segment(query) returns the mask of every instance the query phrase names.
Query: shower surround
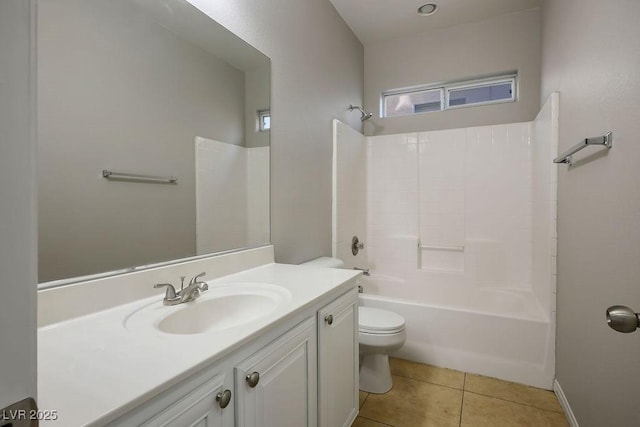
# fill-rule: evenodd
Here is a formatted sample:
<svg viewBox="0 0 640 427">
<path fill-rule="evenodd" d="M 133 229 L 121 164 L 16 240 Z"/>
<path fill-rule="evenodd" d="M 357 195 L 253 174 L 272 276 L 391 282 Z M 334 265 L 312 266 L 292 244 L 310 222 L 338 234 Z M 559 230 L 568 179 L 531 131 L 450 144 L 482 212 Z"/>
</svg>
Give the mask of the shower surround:
<svg viewBox="0 0 640 427">
<path fill-rule="evenodd" d="M 362 305 L 385 308 L 401 313 L 407 319 L 407 344 L 395 355 L 416 361 L 493 376 L 545 388 L 551 388 L 554 375 L 555 330 L 556 182 L 555 168 L 551 161 L 557 152 L 557 94 L 553 94 L 533 122 L 416 133 L 364 137 L 336 120 L 334 128 L 334 255 L 344 260 L 348 267 L 370 267 L 372 276 L 363 279 Z M 354 232 L 365 242 L 366 253 L 352 256 L 348 245 Z"/>
</svg>

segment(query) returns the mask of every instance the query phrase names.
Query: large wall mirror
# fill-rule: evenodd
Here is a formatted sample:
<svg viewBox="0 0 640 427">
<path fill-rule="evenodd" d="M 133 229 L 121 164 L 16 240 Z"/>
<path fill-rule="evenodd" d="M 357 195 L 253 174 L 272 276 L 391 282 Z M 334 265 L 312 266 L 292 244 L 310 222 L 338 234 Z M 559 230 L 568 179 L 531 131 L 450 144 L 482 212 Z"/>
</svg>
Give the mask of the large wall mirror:
<svg viewBox="0 0 640 427">
<path fill-rule="evenodd" d="M 39 0 L 37 25 L 39 272 L 41 287 L 52 286 L 139 267 L 228 250 L 260 246 L 270 242 L 269 194 L 269 129 L 270 60 L 184 0 Z M 110 175 L 102 171 L 144 176 Z"/>
</svg>

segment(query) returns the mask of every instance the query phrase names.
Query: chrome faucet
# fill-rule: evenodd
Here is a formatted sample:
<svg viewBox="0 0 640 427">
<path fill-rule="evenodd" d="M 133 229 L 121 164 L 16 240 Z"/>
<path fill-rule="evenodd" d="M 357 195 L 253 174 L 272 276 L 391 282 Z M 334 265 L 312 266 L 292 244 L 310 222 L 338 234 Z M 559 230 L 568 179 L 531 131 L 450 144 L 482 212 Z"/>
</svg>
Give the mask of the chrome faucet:
<svg viewBox="0 0 640 427">
<path fill-rule="evenodd" d="M 167 287 L 163 303 L 165 305 L 170 306 L 192 301 L 199 297 L 200 293 L 208 290 L 208 286 L 206 282 L 199 280 L 202 277 L 207 273 L 203 272 L 195 276 L 190 280 L 189 284 L 185 289 L 184 284 L 185 276 L 181 276 L 181 291 L 176 291 L 173 285 L 169 283 L 163 283 L 155 284 L 154 288 Z"/>
</svg>

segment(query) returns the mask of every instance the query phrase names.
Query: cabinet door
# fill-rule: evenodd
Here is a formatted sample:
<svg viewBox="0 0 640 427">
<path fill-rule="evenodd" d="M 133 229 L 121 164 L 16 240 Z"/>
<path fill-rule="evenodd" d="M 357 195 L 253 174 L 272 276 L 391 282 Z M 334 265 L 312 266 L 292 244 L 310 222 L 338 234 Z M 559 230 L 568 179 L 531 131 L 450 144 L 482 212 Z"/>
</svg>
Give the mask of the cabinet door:
<svg viewBox="0 0 640 427">
<path fill-rule="evenodd" d="M 315 329 L 315 319 L 311 318 L 296 327 L 264 348 L 236 367 L 236 380 L 237 402 L 236 425 L 240 427 L 293 427 L 316 426 L 317 412 L 317 347 Z"/>
<path fill-rule="evenodd" d="M 145 422 L 140 426 L 149 427 L 163 426 L 172 427 L 229 427 L 233 425 L 233 403 L 223 398 L 225 392 L 232 393 L 229 389 L 225 388 L 225 375 L 218 375 L 197 388 Z M 221 408 L 221 401 L 229 405 L 225 408 Z"/>
<path fill-rule="evenodd" d="M 320 427 L 331 427 L 350 426 L 358 414 L 359 354 L 357 335 L 358 328 L 357 291 L 353 289 L 325 307 L 318 312 L 319 358 L 318 376 L 319 388 L 319 403 L 318 410 Z"/>
</svg>

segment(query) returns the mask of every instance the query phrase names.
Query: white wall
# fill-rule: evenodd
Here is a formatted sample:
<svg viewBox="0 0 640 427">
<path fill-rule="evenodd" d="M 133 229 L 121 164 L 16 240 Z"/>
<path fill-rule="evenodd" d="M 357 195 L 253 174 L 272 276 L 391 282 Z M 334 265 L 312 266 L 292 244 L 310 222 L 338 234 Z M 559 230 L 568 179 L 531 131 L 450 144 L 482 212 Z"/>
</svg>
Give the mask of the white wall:
<svg viewBox="0 0 640 427">
<path fill-rule="evenodd" d="M 0 4 L 0 89 L 0 286 L 1 293 L 0 304 L 0 404 L 1 408 L 28 397 L 36 397 L 36 299 L 37 265 L 35 148 L 35 64 L 31 48 L 34 40 L 35 18 L 35 6 L 30 1 L 16 0 L 2 0 Z"/>
<path fill-rule="evenodd" d="M 536 285 L 533 289 L 538 299 L 543 307 L 550 307 L 552 321 L 556 316 L 557 249 L 557 167 L 551 161 L 558 155 L 558 123 L 559 93 L 553 92 L 544 104 L 533 123 L 533 135 L 531 147 L 532 165 L 531 193 L 532 209 L 532 280 Z"/>
<path fill-rule="evenodd" d="M 535 117 L 539 108 L 540 44 L 540 9 L 533 9 L 495 17 L 479 22 L 439 29 L 368 45 L 365 49 L 365 108 L 375 114 L 373 118 L 365 122 L 364 128 L 366 135 L 377 135 L 529 121 Z M 519 75 L 518 102 L 455 109 L 446 111 L 380 119 L 380 96 L 383 91 L 425 84 L 459 80 L 517 70 Z"/>
<path fill-rule="evenodd" d="M 245 73 L 245 141 L 247 147 L 259 147 L 268 146 L 270 141 L 270 132 L 266 131 L 259 131 L 257 111 L 269 110 L 270 100 L 271 78 L 270 66 L 258 68 Z"/>
<path fill-rule="evenodd" d="M 346 268 L 367 268 L 367 255 L 369 243 L 367 239 L 367 151 L 366 138 L 361 134 L 345 124 L 334 119 L 333 124 L 334 129 L 333 148 L 333 223 L 332 256 L 344 261 Z M 354 256 L 351 249 L 353 236 L 356 236 L 366 246 Z"/>
<path fill-rule="evenodd" d="M 247 217 L 248 225 L 246 246 L 253 247 L 266 244 L 270 242 L 270 190 L 269 186 L 270 168 L 270 147 L 266 146 L 262 147 L 253 147 L 247 148 Z"/>
<path fill-rule="evenodd" d="M 640 112 L 640 2 L 633 0 L 598 1 L 594 0 L 546 0 L 542 8 L 542 100 L 553 91 L 560 91 L 560 123 L 559 152 L 566 150 L 583 139 L 613 131 L 614 143 L 612 150 L 591 148 L 576 155 L 577 164 L 570 168 L 558 166 L 558 201 L 557 378 L 581 427 L 640 425 L 640 413 L 637 402 L 637 384 L 640 377 L 640 341 L 637 333 L 625 335 L 613 331 L 606 325 L 605 309 L 612 304 L 624 304 L 640 312 L 640 226 L 639 158 Z"/>
<path fill-rule="evenodd" d="M 259 147 L 247 148 L 199 137 L 195 138 L 196 165 L 196 229 L 197 255 L 223 251 L 232 248 L 239 248 L 261 246 L 269 243 L 269 147 Z"/>
<path fill-rule="evenodd" d="M 466 179 L 466 192 L 467 200 L 465 212 L 466 230 L 466 243 L 465 250 L 469 253 L 468 268 L 474 282 L 479 286 L 531 289 L 533 285 L 531 278 L 531 238 L 531 166 L 530 146 L 531 130 L 530 123 L 511 124 L 467 129 L 466 139 L 467 143 L 466 160 L 467 164 Z"/>
<path fill-rule="evenodd" d="M 271 199 L 272 237 L 278 262 L 298 263 L 320 256 L 331 254 L 331 147 L 332 135 L 331 118 L 337 118 L 355 128 L 360 128 L 359 114 L 348 112 L 348 105 L 362 102 L 363 92 L 363 47 L 327 0 L 286 1 L 236 0 L 232 1 L 190 0 L 196 6 L 271 58 L 272 64 L 272 99 L 271 106 L 273 125 L 271 132 L 272 155 Z"/>
<path fill-rule="evenodd" d="M 247 157 L 246 148 L 218 141 L 197 137 L 195 141 L 196 191 L 196 255 L 222 251 L 231 248 L 245 247 L 247 240 L 247 176 Z M 262 208 L 268 209 L 268 204 Z"/>
<path fill-rule="evenodd" d="M 420 279 L 425 285 L 439 286 L 444 283 L 468 286 L 530 290 L 536 285 L 532 283 L 532 256 L 531 123 L 513 124 L 369 137 L 368 209 L 370 250 L 369 259 L 377 274 L 415 281 L 417 270 L 421 270 Z M 418 243 L 427 247 L 417 251 Z M 550 283 L 548 275 L 543 283 Z"/>
<path fill-rule="evenodd" d="M 367 168 L 367 215 L 368 219 L 367 240 L 369 245 L 368 254 L 369 266 L 375 273 L 404 279 L 417 268 L 418 202 L 418 143 L 417 134 L 400 134 L 373 137 L 367 138 L 368 159 Z"/>
</svg>

